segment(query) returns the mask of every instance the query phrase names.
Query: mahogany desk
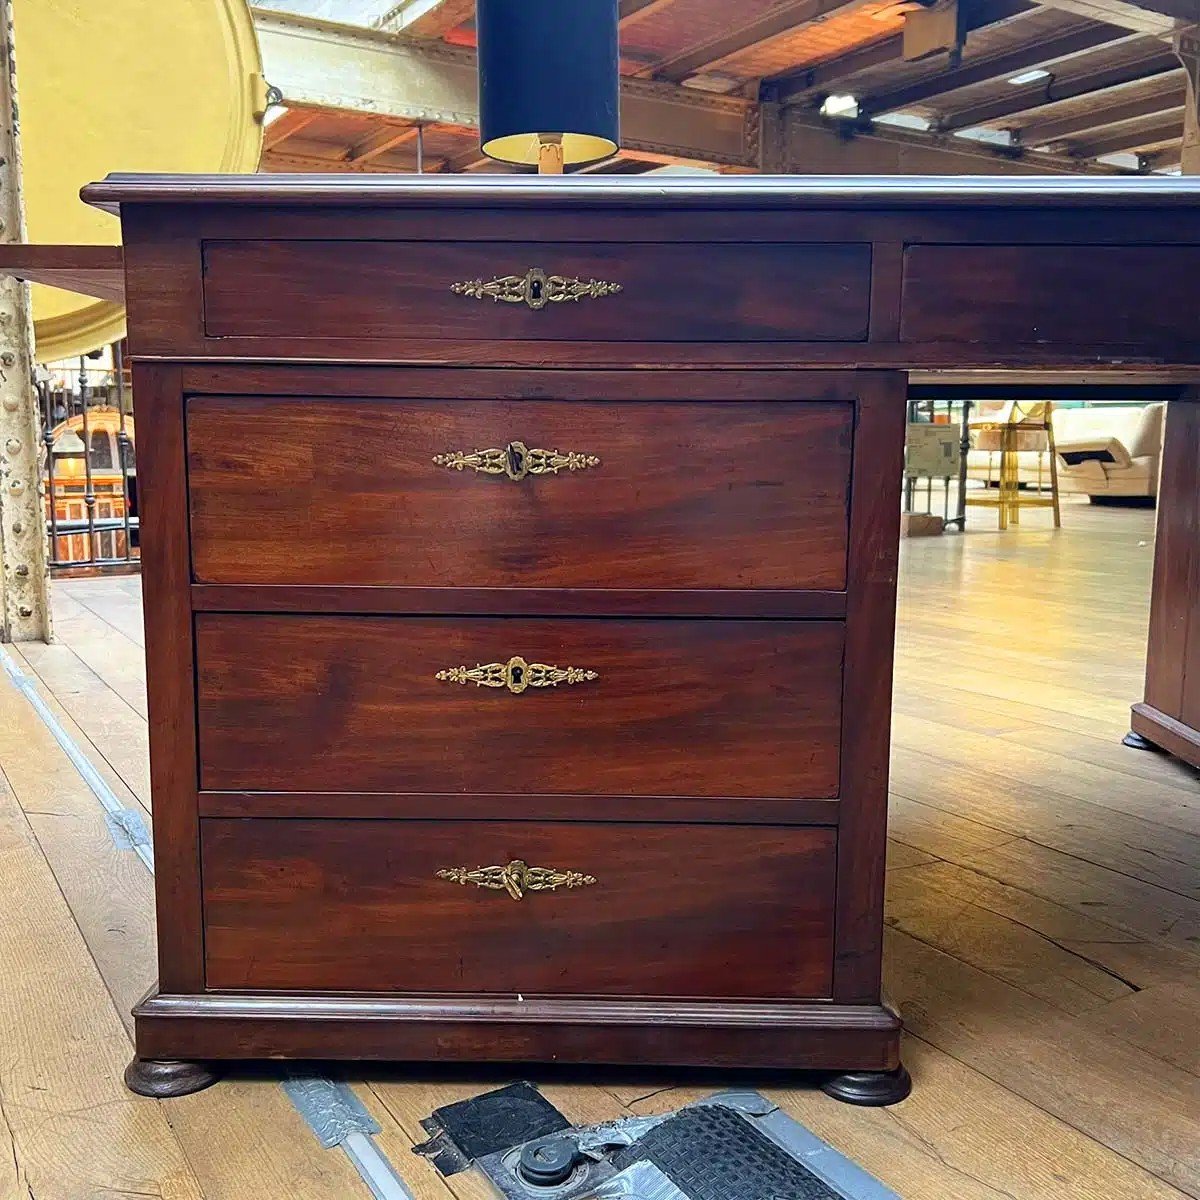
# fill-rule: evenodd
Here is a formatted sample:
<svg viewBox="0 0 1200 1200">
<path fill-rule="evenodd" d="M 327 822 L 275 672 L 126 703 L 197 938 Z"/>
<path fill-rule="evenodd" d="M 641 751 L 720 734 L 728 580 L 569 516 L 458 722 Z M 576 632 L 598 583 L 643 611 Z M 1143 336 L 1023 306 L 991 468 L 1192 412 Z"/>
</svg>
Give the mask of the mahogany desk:
<svg viewBox="0 0 1200 1200">
<path fill-rule="evenodd" d="M 1200 188 L 1181 180 L 692 178 L 125 177 L 89 186 L 85 199 L 121 211 L 139 443 L 160 965 L 159 987 L 138 1006 L 134 1090 L 173 1095 L 211 1083 L 216 1060 L 269 1057 L 506 1060 L 795 1067 L 825 1071 L 830 1093 L 857 1103 L 892 1103 L 910 1086 L 898 1058 L 900 1021 L 881 996 L 880 958 L 898 517 L 907 374 L 911 369 L 1130 370 L 1189 382 L 1199 377 Z M 1197 472 L 1194 408 L 1173 422 L 1167 501 Z M 1159 567 L 1180 584 L 1162 603 L 1196 605 L 1196 568 Z"/>
</svg>

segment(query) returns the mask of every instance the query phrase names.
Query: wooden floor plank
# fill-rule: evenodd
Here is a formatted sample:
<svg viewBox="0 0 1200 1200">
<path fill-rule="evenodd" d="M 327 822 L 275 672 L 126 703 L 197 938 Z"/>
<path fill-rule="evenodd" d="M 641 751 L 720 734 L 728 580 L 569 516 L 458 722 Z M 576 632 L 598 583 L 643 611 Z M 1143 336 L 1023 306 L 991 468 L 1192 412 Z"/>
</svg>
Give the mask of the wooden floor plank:
<svg viewBox="0 0 1200 1200">
<path fill-rule="evenodd" d="M 1000 882 L 1015 886 L 1154 941 L 1160 941 L 1194 953 L 1200 950 L 1200 902 L 1132 877 L 1023 839 L 1016 839 L 997 847 L 964 855 L 960 862 Z"/>
<path fill-rule="evenodd" d="M 892 790 L 909 795 L 924 782 L 922 769 L 944 764 L 949 768 L 936 777 L 942 791 L 951 801 L 960 790 L 966 803 L 973 799 L 992 819 L 1003 813 L 996 801 L 1018 805 L 1020 819 L 1032 819 L 1042 812 L 1045 798 L 1054 798 L 1074 814 L 1088 816 L 1094 825 L 1102 807 L 1116 814 L 1109 824 L 1118 829 L 1124 816 L 1140 821 L 1147 837 L 1154 833 L 1153 825 L 1200 838 L 1200 790 L 1189 781 L 1178 787 L 1115 772 L 1111 769 L 1023 746 L 1004 739 L 990 738 L 904 713 L 895 714 Z M 954 788 L 955 776 L 962 776 L 962 787 Z"/>
<path fill-rule="evenodd" d="M 66 607 L 56 600 L 54 606 L 56 643 L 70 646 L 90 670 L 98 676 L 134 710 L 145 718 L 146 712 L 144 653 L 141 644 L 123 635 L 108 622 L 101 619 L 81 604 L 70 604 L 71 588 L 79 581 L 63 581 L 56 586 L 55 596 L 64 589 L 68 603 Z M 30 649 L 43 649 L 36 643 L 29 643 Z M 102 582 L 88 581 L 98 587 Z"/>
<path fill-rule="evenodd" d="M 1195 952 L 1141 939 L 1138 935 L 1105 922 L 1089 911 L 1072 909 L 1017 886 L 1006 884 L 985 873 L 947 862 L 920 865 L 916 872 L 925 888 L 968 903 L 999 917 L 1019 930 L 1026 930 L 1126 982 L 1134 990 L 1174 984 L 1195 985 L 1199 965 Z"/>
<path fill-rule="evenodd" d="M 993 975 L 1032 996 L 1070 1013 L 1085 1013 L 1135 993 L 1133 984 L 1033 930 L 950 892 L 931 886 L 927 873 L 908 871 L 888 873 L 887 925 Z"/>
<path fill-rule="evenodd" d="M 148 726 L 145 716 L 133 708 L 81 659 L 74 648 L 63 643 L 48 646 L 28 643 L 17 649 L 27 671 L 52 699 L 59 715 L 67 717 L 73 727 L 72 734 L 92 747 L 149 813 L 151 805 L 148 747 Z"/>
<path fill-rule="evenodd" d="M 1148 1053 L 1200 1077 L 1200 994 L 1193 979 L 1187 982 L 1182 981 L 1148 988 L 1090 1012 L 1084 1023 L 1089 1027 L 1117 1037 L 1143 1049 Z M 1193 1114 L 1200 1125 L 1200 1110 Z"/>
<path fill-rule="evenodd" d="M 120 1077 L 129 1055 L 129 1043 L 108 994 L 33 835 L 8 788 L 0 794 L 0 896 L 5 918 L 0 922 L 0 1100 L 27 1191 L 39 1200 L 66 1200 L 131 1193 L 171 1200 L 201 1200 L 204 1193 L 158 1102 L 134 1096 L 125 1089 Z"/>
<path fill-rule="evenodd" d="M 24 798 L 37 807 L 30 817 L 38 851 L 60 890 L 61 922 L 86 940 L 82 951 L 96 976 L 104 1006 L 119 1031 L 121 1017 L 130 1025 L 129 1010 L 154 978 L 153 895 L 150 876 L 134 853 L 117 849 L 107 831 L 100 806 L 26 701 L 4 680 L 0 680 L 0 766 L 16 783 L 9 800 Z M 174 1137 L 208 1200 L 242 1200 L 269 1194 L 311 1200 L 362 1195 L 365 1189 L 345 1157 L 322 1149 L 275 1082 L 235 1081 L 161 1106 Z M 103 1059 L 81 1064 L 81 1071 L 103 1071 L 114 1096 L 133 1099 L 120 1080 L 132 1050 L 127 1036 L 122 1037 L 118 1048 Z M 63 1004 L 99 1004 L 90 992 L 77 992 L 67 981 Z M 62 1153 L 86 1153 L 86 1145 L 73 1146 L 71 1130 L 62 1130 Z M 10 1049 L 36 1059 L 39 1047 L 9 1043 Z M 7 885 L 7 863 L 0 853 L 0 896 Z M 36 953 L 52 957 L 58 952 L 52 942 Z M 71 1200 L 101 1192 L 72 1192 Z M 3 1100 L 3 1069 L 0 1065 L 0 1096 Z"/>
<path fill-rule="evenodd" d="M 272 1197 L 286 1197 L 290 1200 L 369 1200 L 368 1190 L 342 1151 L 324 1149 L 275 1080 L 232 1077 L 203 1092 L 173 1100 L 164 1105 L 174 1131 L 203 1186 L 206 1200 L 255 1200 Z"/>
<path fill-rule="evenodd" d="M 131 1008 L 154 980 L 153 891 L 152 879 L 135 853 L 117 848 L 106 824 L 102 807 L 25 698 L 4 679 L 0 679 L 0 770 L 33 831 L 110 992 L 114 1006 L 128 1030 L 132 1030 Z"/>
<path fill-rule="evenodd" d="M 1200 1110 L 1200 1080 L 1124 1041 L 1087 1028 L 1057 1009 L 960 960 L 894 930 L 887 937 L 888 983 L 912 1033 L 1183 1192 L 1200 1197 L 1200 1142 L 1196 1137 L 1196 1115 Z"/>
</svg>

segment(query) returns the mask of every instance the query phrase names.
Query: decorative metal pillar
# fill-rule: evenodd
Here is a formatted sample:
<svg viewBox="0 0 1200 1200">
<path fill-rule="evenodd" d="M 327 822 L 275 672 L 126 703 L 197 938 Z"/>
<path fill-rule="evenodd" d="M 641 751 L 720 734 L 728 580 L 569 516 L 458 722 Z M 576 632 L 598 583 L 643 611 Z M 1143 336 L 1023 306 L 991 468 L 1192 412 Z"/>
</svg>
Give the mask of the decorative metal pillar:
<svg viewBox="0 0 1200 1200">
<path fill-rule="evenodd" d="M 1182 175 L 1200 175 L 1200 25 L 1176 33 L 1174 40 L 1174 49 L 1185 69 L 1187 81 L 1181 168 Z"/>
<path fill-rule="evenodd" d="M 49 596 L 46 525 L 41 482 L 41 440 L 33 372 L 33 332 L 28 284 L 0 276 L 0 641 L 50 641 L 52 632 Z M 6 242 L 21 242 L 26 238 L 21 189 L 21 162 L 11 0 L 0 0 L 0 237 Z"/>
</svg>

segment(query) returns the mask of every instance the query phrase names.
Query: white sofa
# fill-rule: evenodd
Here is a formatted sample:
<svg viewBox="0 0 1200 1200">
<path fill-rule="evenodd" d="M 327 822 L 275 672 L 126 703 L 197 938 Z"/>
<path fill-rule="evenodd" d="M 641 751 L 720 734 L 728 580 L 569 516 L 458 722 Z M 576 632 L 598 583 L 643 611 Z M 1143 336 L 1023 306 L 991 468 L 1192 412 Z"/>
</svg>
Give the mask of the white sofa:
<svg viewBox="0 0 1200 1200">
<path fill-rule="evenodd" d="M 1059 485 L 1063 494 L 1086 494 L 1093 497 L 1153 497 L 1157 495 L 1165 404 L 1154 403 L 1139 407 L 1101 404 L 1088 408 L 1055 408 L 1052 417 L 1059 462 Z M 996 483 L 999 476 L 1000 453 L 972 448 L 968 457 L 968 477 L 973 480 Z M 1038 452 L 1021 449 L 1018 453 L 1020 483 L 1038 483 Z M 1049 455 L 1041 454 L 1041 478 L 1044 486 L 1049 486 Z M 986 424 L 987 415 L 980 415 L 978 421 Z"/>
</svg>

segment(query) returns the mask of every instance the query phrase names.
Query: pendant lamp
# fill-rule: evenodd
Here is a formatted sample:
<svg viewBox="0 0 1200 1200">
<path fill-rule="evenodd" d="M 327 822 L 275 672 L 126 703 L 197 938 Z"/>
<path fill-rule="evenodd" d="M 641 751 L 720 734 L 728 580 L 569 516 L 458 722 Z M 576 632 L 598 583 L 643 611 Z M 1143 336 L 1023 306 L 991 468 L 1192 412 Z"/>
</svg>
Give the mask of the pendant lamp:
<svg viewBox="0 0 1200 1200">
<path fill-rule="evenodd" d="M 490 157 L 511 164 L 537 167 L 542 173 L 561 173 L 564 166 L 595 162 L 617 152 L 619 137 L 618 0 L 477 0 L 476 19 L 478 42 L 481 150 Z"/>
</svg>

